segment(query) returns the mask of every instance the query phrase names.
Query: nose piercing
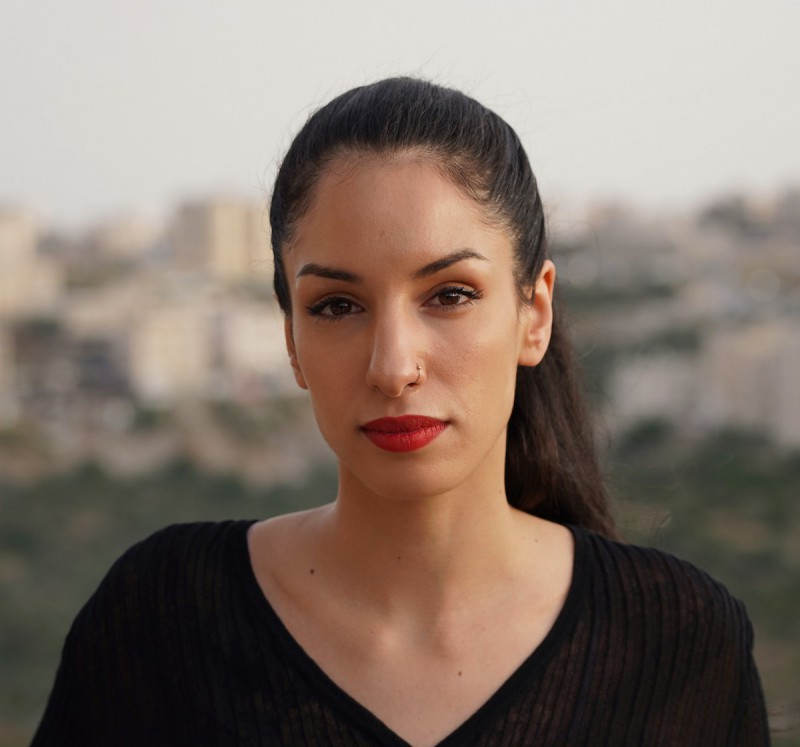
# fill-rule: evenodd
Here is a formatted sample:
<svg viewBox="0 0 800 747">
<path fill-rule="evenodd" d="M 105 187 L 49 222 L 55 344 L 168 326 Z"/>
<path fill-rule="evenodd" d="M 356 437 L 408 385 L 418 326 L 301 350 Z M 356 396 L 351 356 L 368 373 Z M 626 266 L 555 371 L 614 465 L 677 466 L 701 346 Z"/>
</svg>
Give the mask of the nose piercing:
<svg viewBox="0 0 800 747">
<path fill-rule="evenodd" d="M 415 384 L 419 382 L 421 375 L 421 367 L 418 363 L 416 366 L 417 373 L 417 377 L 414 383 Z"/>
</svg>

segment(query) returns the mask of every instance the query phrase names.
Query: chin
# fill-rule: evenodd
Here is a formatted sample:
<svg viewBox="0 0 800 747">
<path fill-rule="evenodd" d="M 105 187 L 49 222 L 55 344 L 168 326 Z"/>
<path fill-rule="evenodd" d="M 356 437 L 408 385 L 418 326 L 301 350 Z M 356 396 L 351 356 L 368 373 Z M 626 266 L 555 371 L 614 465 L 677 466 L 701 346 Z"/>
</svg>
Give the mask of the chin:
<svg viewBox="0 0 800 747">
<path fill-rule="evenodd" d="M 389 466 L 384 465 L 369 471 L 365 470 L 362 462 L 357 469 L 351 469 L 344 463 L 340 461 L 340 481 L 345 485 L 361 485 L 370 492 L 389 501 L 404 502 L 419 501 L 463 490 L 470 480 L 470 475 L 466 472 L 458 475 L 451 465 L 433 464 L 414 464 L 410 461 L 403 460 Z"/>
</svg>

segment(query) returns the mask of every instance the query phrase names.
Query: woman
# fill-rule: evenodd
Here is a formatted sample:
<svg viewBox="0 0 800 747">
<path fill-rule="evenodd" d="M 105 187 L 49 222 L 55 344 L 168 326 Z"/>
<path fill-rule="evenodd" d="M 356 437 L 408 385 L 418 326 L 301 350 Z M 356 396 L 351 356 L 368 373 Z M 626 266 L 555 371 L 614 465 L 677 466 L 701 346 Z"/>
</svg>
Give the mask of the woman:
<svg viewBox="0 0 800 747">
<path fill-rule="evenodd" d="M 339 460 L 337 500 L 319 509 L 263 521 L 169 527 L 129 551 L 115 566 L 71 629 L 53 694 L 35 744 L 75 744 L 500 745 L 754 745 L 767 743 L 763 699 L 752 657 L 752 629 L 741 604 L 704 573 L 664 553 L 618 544 L 554 300 L 555 267 L 547 257 L 542 206 L 529 162 L 514 131 L 496 115 L 461 93 L 411 79 L 391 79 L 345 93 L 314 114 L 291 145 L 276 181 L 270 212 L 277 297 L 286 315 L 286 342 L 297 383 L 309 392 L 320 429 Z"/>
</svg>

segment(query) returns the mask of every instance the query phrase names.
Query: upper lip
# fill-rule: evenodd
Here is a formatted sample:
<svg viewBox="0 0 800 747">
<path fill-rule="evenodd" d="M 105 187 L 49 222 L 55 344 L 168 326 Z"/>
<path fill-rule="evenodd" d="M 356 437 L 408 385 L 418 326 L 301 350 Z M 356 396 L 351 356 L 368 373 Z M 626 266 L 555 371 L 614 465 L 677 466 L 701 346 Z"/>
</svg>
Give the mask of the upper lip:
<svg viewBox="0 0 800 747">
<path fill-rule="evenodd" d="M 426 428 L 436 427 L 446 425 L 445 421 L 431 417 L 419 415 L 405 415 L 397 417 L 384 417 L 369 421 L 360 427 L 364 430 L 369 430 L 390 433 L 410 432 Z"/>
</svg>

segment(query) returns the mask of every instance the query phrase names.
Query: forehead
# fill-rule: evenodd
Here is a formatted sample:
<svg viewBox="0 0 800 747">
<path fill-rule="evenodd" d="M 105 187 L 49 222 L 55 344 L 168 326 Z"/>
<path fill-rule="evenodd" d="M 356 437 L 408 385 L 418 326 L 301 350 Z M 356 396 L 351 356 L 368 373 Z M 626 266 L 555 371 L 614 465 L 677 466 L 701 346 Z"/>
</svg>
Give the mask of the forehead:
<svg viewBox="0 0 800 747">
<path fill-rule="evenodd" d="M 367 247 L 397 251 L 413 249 L 450 250 L 455 245 L 471 246 L 475 242 L 482 244 L 500 242 L 510 248 L 510 238 L 505 230 L 487 220 L 484 210 L 453 183 L 432 157 L 412 151 L 396 154 L 349 154 L 339 157 L 328 166 L 316 185 L 309 209 L 298 222 L 288 255 L 310 248 L 319 249 L 344 242 L 350 250 Z"/>
</svg>

